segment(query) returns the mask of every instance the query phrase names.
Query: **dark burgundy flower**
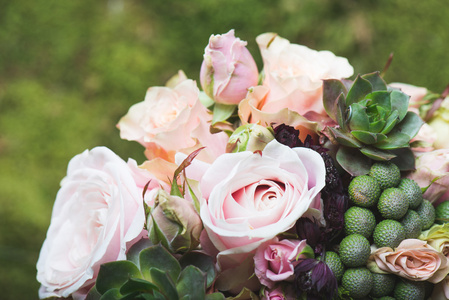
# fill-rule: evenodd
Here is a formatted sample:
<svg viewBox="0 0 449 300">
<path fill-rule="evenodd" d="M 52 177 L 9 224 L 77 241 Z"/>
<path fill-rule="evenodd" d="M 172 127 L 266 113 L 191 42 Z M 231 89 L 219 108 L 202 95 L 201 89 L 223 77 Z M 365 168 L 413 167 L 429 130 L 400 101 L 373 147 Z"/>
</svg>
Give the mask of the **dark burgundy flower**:
<svg viewBox="0 0 449 300">
<path fill-rule="evenodd" d="M 278 142 L 287 146 L 291 148 L 304 146 L 303 145 L 303 144 L 299 138 L 299 130 L 296 130 L 294 127 L 283 124 L 281 124 L 273 128 L 275 134 L 275 138 Z"/>
<path fill-rule="evenodd" d="M 314 259 L 301 259 L 299 263 L 295 268 L 295 286 L 298 298 L 302 294 L 306 294 L 308 300 L 321 299 L 332 299 L 338 287 L 337 280 L 330 268 L 324 262 Z"/>
<path fill-rule="evenodd" d="M 296 230 L 299 240 L 306 240 L 308 245 L 312 247 L 315 253 L 320 254 L 323 249 L 323 245 L 325 241 L 322 230 L 316 223 L 308 218 L 302 217 L 296 223 Z"/>
</svg>

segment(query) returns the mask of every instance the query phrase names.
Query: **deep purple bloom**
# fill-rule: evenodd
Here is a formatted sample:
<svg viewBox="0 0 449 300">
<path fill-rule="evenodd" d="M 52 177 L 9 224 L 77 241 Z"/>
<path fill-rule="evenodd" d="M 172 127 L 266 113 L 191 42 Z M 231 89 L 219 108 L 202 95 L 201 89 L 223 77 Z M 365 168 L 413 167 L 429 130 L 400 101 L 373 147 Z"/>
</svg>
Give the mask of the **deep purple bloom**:
<svg viewBox="0 0 449 300">
<path fill-rule="evenodd" d="M 302 217 L 296 223 L 296 230 L 299 240 L 306 240 L 308 245 L 312 247 L 315 253 L 319 254 L 322 252 L 325 239 L 323 235 L 322 229 L 313 221 L 308 218 Z"/>
<path fill-rule="evenodd" d="M 299 264 L 295 268 L 295 286 L 298 298 L 303 293 L 307 294 L 307 300 L 324 299 L 332 299 L 338 288 L 337 280 L 333 273 L 325 262 L 314 259 L 302 259 Z"/>
</svg>

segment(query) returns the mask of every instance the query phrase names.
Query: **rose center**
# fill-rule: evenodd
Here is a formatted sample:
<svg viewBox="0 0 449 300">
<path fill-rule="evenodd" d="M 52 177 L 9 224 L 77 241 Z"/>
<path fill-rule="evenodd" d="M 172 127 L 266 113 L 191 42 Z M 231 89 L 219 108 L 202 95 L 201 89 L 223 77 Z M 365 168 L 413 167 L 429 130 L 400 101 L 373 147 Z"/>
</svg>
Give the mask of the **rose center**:
<svg viewBox="0 0 449 300">
<path fill-rule="evenodd" d="M 278 199 L 282 197 L 284 193 L 285 189 L 285 185 L 281 183 L 276 182 L 272 182 L 269 184 L 261 184 L 256 187 L 254 194 L 254 206 L 257 211 L 263 211 L 273 209 L 277 205 Z"/>
</svg>

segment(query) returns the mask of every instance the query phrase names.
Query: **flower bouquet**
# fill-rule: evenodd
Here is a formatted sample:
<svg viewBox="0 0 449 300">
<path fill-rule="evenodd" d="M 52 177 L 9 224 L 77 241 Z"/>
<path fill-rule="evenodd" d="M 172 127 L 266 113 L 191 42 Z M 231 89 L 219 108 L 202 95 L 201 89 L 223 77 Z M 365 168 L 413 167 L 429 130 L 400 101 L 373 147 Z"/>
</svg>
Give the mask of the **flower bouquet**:
<svg viewBox="0 0 449 300">
<path fill-rule="evenodd" d="M 201 89 L 181 71 L 163 86 L 149 88 L 143 101 L 132 106 L 118 124 L 121 138 L 141 143 L 148 160 L 139 166 L 132 158 L 126 162 L 104 146 L 76 155 L 70 162 L 54 205 L 50 226 L 37 263 L 37 279 L 41 284 L 39 298 L 109 299 L 449 299 L 449 174 L 449 153 L 446 134 L 449 126 L 449 90 L 437 95 L 425 89 L 400 83 L 387 84 L 379 71 L 357 76 L 352 81 L 353 69 L 346 59 L 327 51 L 317 51 L 295 44 L 273 33 L 265 33 L 256 38 L 264 64 L 261 73 L 245 44 L 231 32 L 211 36 L 205 51 L 200 74 Z"/>
</svg>

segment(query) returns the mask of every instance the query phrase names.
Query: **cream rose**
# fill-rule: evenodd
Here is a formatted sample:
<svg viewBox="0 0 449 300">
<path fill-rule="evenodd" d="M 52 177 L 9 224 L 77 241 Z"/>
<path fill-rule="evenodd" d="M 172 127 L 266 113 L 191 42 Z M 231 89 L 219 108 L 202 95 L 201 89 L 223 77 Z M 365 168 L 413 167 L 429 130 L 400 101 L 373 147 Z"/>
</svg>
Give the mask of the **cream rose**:
<svg viewBox="0 0 449 300">
<path fill-rule="evenodd" d="M 335 56 L 331 51 L 316 51 L 302 45 L 292 44 L 287 40 L 274 33 L 265 33 L 255 38 L 258 44 L 260 49 L 264 64 L 263 70 L 265 75 L 263 85 L 268 87 L 270 91 L 264 102 L 256 106 L 262 111 L 274 113 L 283 108 L 288 108 L 302 115 L 308 112 L 314 112 L 322 115 L 325 113 L 322 98 L 322 79 L 337 79 L 346 78 L 352 76 L 354 71 L 346 58 Z"/>
<path fill-rule="evenodd" d="M 151 179 L 149 190 L 160 187 L 158 181 L 143 169 L 139 169 L 135 161 L 131 160 L 127 163 L 106 147 L 97 147 L 90 151 L 86 151 L 72 159 L 68 166 L 67 176 L 63 179 L 54 204 L 51 221 L 37 264 L 37 280 L 42 284 L 39 293 L 40 298 L 55 297 L 67 297 L 72 295 L 73 299 L 84 299 L 90 287 L 94 284 L 100 265 L 107 262 L 126 259 L 125 255 L 127 248 L 133 240 L 142 236 L 145 218 L 142 197 L 143 185 Z"/>
<path fill-rule="evenodd" d="M 425 242 L 417 239 L 406 239 L 394 250 L 388 247 L 379 248 L 370 256 L 368 265 L 373 266 L 373 261 L 380 270 L 398 275 L 407 279 L 415 281 L 428 281 L 432 283 L 437 283 L 444 279 L 449 272 L 449 261 L 442 253 L 436 250 Z"/>
<path fill-rule="evenodd" d="M 163 158 L 168 161 L 174 162 L 174 153 L 179 152 L 189 153 L 202 146 L 207 146 L 199 155 L 202 160 L 210 162 L 217 156 L 225 152 L 227 140 L 227 135 L 223 133 L 211 134 L 209 129 L 212 116 L 199 100 L 199 90 L 194 80 L 180 78 L 178 82 L 174 82 L 173 87 L 152 87 L 148 89 L 144 101 L 133 105 L 118 124 L 121 138 L 140 142 L 146 149 L 146 154 L 149 159 L 158 158 Z"/>
</svg>

